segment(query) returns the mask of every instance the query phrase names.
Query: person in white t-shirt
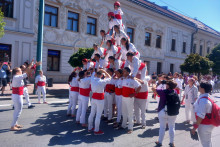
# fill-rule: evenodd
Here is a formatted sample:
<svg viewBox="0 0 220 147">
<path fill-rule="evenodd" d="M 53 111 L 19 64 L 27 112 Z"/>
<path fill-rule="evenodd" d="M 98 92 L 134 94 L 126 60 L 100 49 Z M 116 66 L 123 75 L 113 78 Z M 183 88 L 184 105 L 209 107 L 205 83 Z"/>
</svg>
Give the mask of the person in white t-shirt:
<svg viewBox="0 0 220 147">
<path fill-rule="evenodd" d="M 100 33 L 100 34 L 102 38 L 100 46 L 101 48 L 108 40 L 112 40 L 113 39 L 111 35 L 106 33 L 105 30 L 101 30 Z"/>
<path fill-rule="evenodd" d="M 195 133 L 198 128 L 198 133 L 200 140 L 201 143 L 203 147 L 212 147 L 212 139 L 211 141 L 212 133 L 214 127 L 212 124 L 211 119 L 208 117 L 211 117 L 212 109 L 213 105 L 212 104 L 214 103 L 212 99 L 210 99 L 209 93 L 210 93 L 212 89 L 212 85 L 210 83 L 206 82 L 201 82 L 199 89 L 200 95 L 194 105 L 194 109 L 196 116 L 196 122 L 193 126 L 193 128 L 191 131 L 192 134 L 196 134 Z"/>
<path fill-rule="evenodd" d="M 114 4 L 114 11 L 115 17 L 122 25 L 123 23 L 122 22 L 122 18 L 123 12 L 120 7 L 120 2 L 116 1 Z"/>
<path fill-rule="evenodd" d="M 38 98 L 38 102 L 39 104 L 41 103 L 40 98 L 41 100 L 41 92 L 43 96 L 43 102 L 44 104 L 48 104 L 46 100 L 46 85 L 47 81 L 46 80 L 46 76 L 43 75 L 43 71 L 41 70 L 40 69 L 39 74 L 40 75 L 36 76 L 35 81 L 35 83 L 37 87 Z"/>
<path fill-rule="evenodd" d="M 134 54 L 134 56 L 136 56 L 139 60 L 140 56 L 140 53 L 139 53 L 134 45 L 135 44 L 130 43 L 130 42 L 128 38 L 122 38 L 121 40 L 122 58 L 121 60 L 126 60 L 126 54 L 129 52 Z"/>
</svg>

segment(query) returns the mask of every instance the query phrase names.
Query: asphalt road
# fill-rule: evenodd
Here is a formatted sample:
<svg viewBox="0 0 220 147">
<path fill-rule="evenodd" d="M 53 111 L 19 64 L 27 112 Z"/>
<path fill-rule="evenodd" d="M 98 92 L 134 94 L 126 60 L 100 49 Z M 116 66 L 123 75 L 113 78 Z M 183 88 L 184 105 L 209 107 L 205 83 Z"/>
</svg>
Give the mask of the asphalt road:
<svg viewBox="0 0 220 147">
<path fill-rule="evenodd" d="M 106 147 L 110 146 L 123 147 L 135 147 L 144 146 L 151 147 L 156 146 L 154 142 L 158 139 L 159 131 L 159 122 L 154 118 L 158 116 L 155 110 L 156 106 L 156 101 L 150 98 L 149 109 L 148 113 L 146 115 L 147 121 L 147 125 L 146 129 L 141 129 L 140 126 L 135 126 L 133 134 L 126 134 L 126 130 L 117 130 L 113 129 L 112 124 L 106 124 L 105 122 L 101 122 L 101 129 L 106 133 L 101 136 L 96 136 L 92 133 L 88 133 L 87 129 L 82 128 L 80 125 L 75 124 L 75 119 L 70 118 L 66 117 L 67 101 L 69 99 L 61 98 L 49 98 L 48 100 L 49 104 L 34 104 L 37 106 L 33 109 L 27 109 L 27 105 L 24 105 L 23 111 L 19 120 L 19 124 L 24 125 L 24 130 L 17 132 L 13 132 L 9 130 L 12 119 L 13 110 L 11 108 L 11 100 L 0 101 L 0 147 L 34 147 L 57 146 L 85 146 Z M 185 118 L 184 108 L 181 108 L 181 111 L 177 119 L 176 126 L 175 145 L 178 147 L 196 147 L 200 145 L 198 141 L 193 141 L 190 137 L 189 131 L 191 126 L 184 124 Z M 220 127 L 214 129 L 212 137 L 214 147 L 219 147 L 220 141 Z M 167 130 L 164 140 L 163 146 L 168 146 L 169 142 L 169 134 Z M 220 93 L 212 95 L 217 101 L 219 100 L 218 104 L 220 105 Z M 37 99 L 30 99 L 33 103 L 37 103 Z"/>
</svg>

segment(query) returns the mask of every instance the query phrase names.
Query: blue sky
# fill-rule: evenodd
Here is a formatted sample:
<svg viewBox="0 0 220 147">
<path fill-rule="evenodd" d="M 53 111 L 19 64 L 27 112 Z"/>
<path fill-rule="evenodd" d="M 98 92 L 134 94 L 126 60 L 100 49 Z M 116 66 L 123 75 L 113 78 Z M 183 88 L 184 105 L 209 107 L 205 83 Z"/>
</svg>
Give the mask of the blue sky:
<svg viewBox="0 0 220 147">
<path fill-rule="evenodd" d="M 220 0 L 150 0 L 148 1 L 154 2 L 158 5 L 163 6 L 168 6 L 168 9 L 170 9 L 180 13 L 191 17 L 193 18 L 197 17 L 196 18 L 201 21 L 207 25 L 220 32 Z"/>
</svg>

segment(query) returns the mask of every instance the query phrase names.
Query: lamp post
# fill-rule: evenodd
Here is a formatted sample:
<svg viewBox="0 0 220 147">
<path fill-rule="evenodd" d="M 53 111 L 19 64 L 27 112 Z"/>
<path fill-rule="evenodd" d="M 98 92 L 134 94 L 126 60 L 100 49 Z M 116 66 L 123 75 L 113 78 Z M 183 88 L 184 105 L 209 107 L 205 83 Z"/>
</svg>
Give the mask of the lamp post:
<svg viewBox="0 0 220 147">
<path fill-rule="evenodd" d="M 44 17 L 44 10 L 45 4 L 44 0 L 39 0 L 39 12 L 38 27 L 38 33 L 37 42 L 37 46 L 36 61 L 38 62 L 42 62 L 42 58 L 43 42 L 43 33 Z M 42 69 L 42 64 L 40 64 L 40 65 L 36 67 L 35 78 L 38 74 L 40 69 L 41 71 Z M 36 91 L 35 86 L 34 87 L 34 91 L 33 93 L 37 92 Z"/>
</svg>

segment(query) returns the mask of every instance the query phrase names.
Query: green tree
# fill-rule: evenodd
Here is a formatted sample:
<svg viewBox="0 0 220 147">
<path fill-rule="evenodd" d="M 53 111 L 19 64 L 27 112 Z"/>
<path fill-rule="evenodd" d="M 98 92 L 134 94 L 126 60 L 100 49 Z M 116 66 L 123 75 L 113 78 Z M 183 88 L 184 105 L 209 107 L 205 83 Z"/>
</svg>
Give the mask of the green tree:
<svg viewBox="0 0 220 147">
<path fill-rule="evenodd" d="M 214 73 L 218 75 L 220 75 L 220 44 L 218 45 L 217 45 L 207 57 L 209 58 L 209 60 L 213 62 L 212 70 L 213 72 Z"/>
<path fill-rule="evenodd" d="M 198 74 L 198 77 L 200 77 L 200 74 L 208 74 L 210 71 L 211 66 L 212 68 L 213 62 L 208 59 L 208 58 L 200 56 L 201 55 L 195 54 L 190 54 L 190 56 L 189 54 L 182 65 L 180 65 L 180 67 L 181 71 L 197 74 Z"/>
<path fill-rule="evenodd" d="M 0 38 L 2 38 L 4 34 L 4 28 L 6 24 L 3 19 L 4 19 L 4 14 L 1 10 L 0 8 Z"/>
<path fill-rule="evenodd" d="M 82 64 L 82 59 L 87 58 L 85 59 L 90 59 L 94 51 L 94 49 L 92 48 L 79 48 L 79 50 L 71 56 L 68 62 L 72 67 L 78 67 L 76 66 L 80 67 L 84 66 Z"/>
</svg>

